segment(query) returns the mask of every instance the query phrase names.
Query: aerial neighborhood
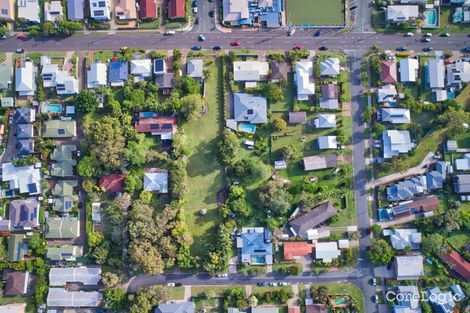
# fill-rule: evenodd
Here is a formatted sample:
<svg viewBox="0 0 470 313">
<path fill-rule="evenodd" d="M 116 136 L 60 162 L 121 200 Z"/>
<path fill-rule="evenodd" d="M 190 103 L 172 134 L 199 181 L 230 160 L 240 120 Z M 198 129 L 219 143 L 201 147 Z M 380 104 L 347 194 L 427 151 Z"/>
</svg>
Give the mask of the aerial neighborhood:
<svg viewBox="0 0 470 313">
<path fill-rule="evenodd" d="M 395 1 L 323 0 L 86 0 L 3 0 L 0 10 L 0 313 L 98 313 L 102 312 L 159 313 L 223 312 L 228 313 L 454 313 L 470 311 L 470 3 L 466 0 L 399 0 Z"/>
</svg>

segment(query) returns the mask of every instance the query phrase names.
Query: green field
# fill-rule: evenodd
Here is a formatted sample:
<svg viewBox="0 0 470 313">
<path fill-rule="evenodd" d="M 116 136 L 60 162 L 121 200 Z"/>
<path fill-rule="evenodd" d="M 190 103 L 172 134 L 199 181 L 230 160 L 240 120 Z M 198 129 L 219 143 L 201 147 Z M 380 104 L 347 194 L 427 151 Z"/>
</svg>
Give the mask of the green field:
<svg viewBox="0 0 470 313">
<path fill-rule="evenodd" d="M 286 9 L 288 18 L 288 23 L 294 25 L 302 25 L 306 24 L 317 25 L 344 25 L 344 10 L 343 0 L 289 0 L 286 5 Z"/>
</svg>

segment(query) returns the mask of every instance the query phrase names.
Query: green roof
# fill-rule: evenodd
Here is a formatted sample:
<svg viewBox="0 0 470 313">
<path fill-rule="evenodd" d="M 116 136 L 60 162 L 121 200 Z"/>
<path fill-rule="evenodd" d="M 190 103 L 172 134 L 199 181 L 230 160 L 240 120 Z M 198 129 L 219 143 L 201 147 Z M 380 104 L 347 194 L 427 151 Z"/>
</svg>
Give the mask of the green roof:
<svg viewBox="0 0 470 313">
<path fill-rule="evenodd" d="M 45 122 L 45 129 L 43 135 L 44 138 L 67 138 L 76 136 L 76 122 L 73 120 L 50 120 Z"/>
<path fill-rule="evenodd" d="M 71 196 L 59 197 L 54 199 L 54 202 L 52 207 L 54 211 L 61 212 L 71 212 L 72 208 L 75 207 L 74 202 L 78 200 L 78 196 L 74 195 L 76 196 Z"/>
<path fill-rule="evenodd" d="M 55 161 L 70 160 L 72 159 L 72 152 L 76 152 L 76 146 L 74 145 L 58 145 L 60 146 L 56 146 L 52 154 L 51 155 L 51 160 Z"/>
<path fill-rule="evenodd" d="M 52 191 L 52 195 L 57 196 L 70 196 L 74 195 L 73 188 L 77 186 L 78 184 L 76 180 L 59 180 L 55 185 Z"/>
<path fill-rule="evenodd" d="M 77 164 L 76 160 L 72 159 L 68 160 L 57 161 L 57 162 L 52 164 L 50 174 L 52 176 L 65 177 L 69 177 L 74 175 L 73 173 L 73 169 L 76 164 Z"/>
<path fill-rule="evenodd" d="M 65 246 L 57 247 L 48 247 L 47 250 L 47 256 L 46 254 L 47 259 L 49 259 L 53 261 L 59 261 L 63 260 L 70 261 L 75 261 L 76 258 L 79 257 L 83 256 L 83 248 L 82 246 L 74 245 L 63 245 Z"/>
<path fill-rule="evenodd" d="M 0 67 L 0 89 L 7 89 L 11 86 L 12 82 L 13 73 L 13 69 L 11 64 L 1 64 Z"/>
<path fill-rule="evenodd" d="M 12 262 L 20 261 L 24 259 L 23 247 L 25 236 L 24 234 L 11 234 L 8 243 L 8 259 L 11 263 Z"/>
<path fill-rule="evenodd" d="M 45 239 L 68 239 L 75 238 L 79 237 L 80 232 L 79 225 L 79 220 L 62 219 L 64 220 L 50 220 L 46 222 L 45 231 Z"/>
</svg>

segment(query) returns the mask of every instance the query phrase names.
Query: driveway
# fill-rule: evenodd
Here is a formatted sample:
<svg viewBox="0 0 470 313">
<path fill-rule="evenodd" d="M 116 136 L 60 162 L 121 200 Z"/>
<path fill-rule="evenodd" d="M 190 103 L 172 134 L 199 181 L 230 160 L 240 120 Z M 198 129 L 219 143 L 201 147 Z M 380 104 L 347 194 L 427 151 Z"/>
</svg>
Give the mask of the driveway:
<svg viewBox="0 0 470 313">
<path fill-rule="evenodd" d="M 16 127 L 16 122 L 14 119 L 12 123 L 8 125 L 9 129 L 7 142 L 6 144 L 6 148 L 0 160 L 1 163 L 5 163 L 10 162 L 13 158 L 17 156 L 16 139 L 15 131 Z"/>
</svg>

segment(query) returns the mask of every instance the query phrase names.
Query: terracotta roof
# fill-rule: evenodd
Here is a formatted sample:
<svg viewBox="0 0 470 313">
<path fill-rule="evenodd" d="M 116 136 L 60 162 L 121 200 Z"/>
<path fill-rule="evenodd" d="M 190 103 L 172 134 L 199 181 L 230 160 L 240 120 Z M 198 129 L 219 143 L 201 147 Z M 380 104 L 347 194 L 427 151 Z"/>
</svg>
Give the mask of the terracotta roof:
<svg viewBox="0 0 470 313">
<path fill-rule="evenodd" d="M 381 69 L 380 78 L 383 83 L 385 83 L 392 84 L 397 83 L 397 65 L 395 61 L 383 61 L 381 64 Z"/>
<path fill-rule="evenodd" d="M 300 307 L 296 306 L 292 307 L 289 307 L 288 309 L 288 313 L 301 313 Z"/>
<path fill-rule="evenodd" d="M 185 0 L 169 0 L 168 7 L 168 18 L 170 19 L 183 18 L 185 17 Z"/>
<path fill-rule="evenodd" d="M 321 85 L 320 89 L 321 91 L 321 97 L 324 99 L 338 99 L 339 93 L 338 85 L 334 83 L 330 83 L 330 84 Z"/>
<path fill-rule="evenodd" d="M 309 305 L 306 305 L 306 313 L 328 313 L 327 305 L 325 304 L 313 304 Z"/>
<path fill-rule="evenodd" d="M 176 127 L 176 121 L 174 117 L 142 117 L 135 123 L 135 131 L 143 133 L 161 133 L 170 131 L 174 132 Z"/>
<path fill-rule="evenodd" d="M 454 250 L 448 255 L 442 257 L 443 260 L 450 266 L 452 270 L 461 276 L 466 282 L 470 282 L 470 263 L 467 261 L 459 254 Z"/>
<path fill-rule="evenodd" d="M 156 0 L 141 0 L 140 2 L 139 17 L 142 19 L 154 19 L 157 17 Z"/>
<path fill-rule="evenodd" d="M 25 282 L 27 273 L 26 272 L 9 270 L 3 270 L 3 281 L 5 281 L 4 296 L 20 296 L 25 294 Z"/>
<path fill-rule="evenodd" d="M 408 204 L 409 208 L 415 208 L 418 213 L 425 212 L 429 212 L 439 208 L 440 204 L 439 200 L 436 196 L 432 195 L 433 196 L 430 196 L 418 199 Z"/>
<path fill-rule="evenodd" d="M 284 258 L 286 260 L 292 260 L 296 257 L 305 256 L 312 253 L 312 250 L 314 246 L 314 244 L 310 244 L 304 241 L 300 242 L 283 242 Z"/>
<path fill-rule="evenodd" d="M 125 176 L 122 174 L 109 174 L 111 175 L 107 175 L 100 177 L 99 182 L 99 186 L 104 188 L 108 191 L 113 193 L 124 192 L 124 184 Z"/>
</svg>

